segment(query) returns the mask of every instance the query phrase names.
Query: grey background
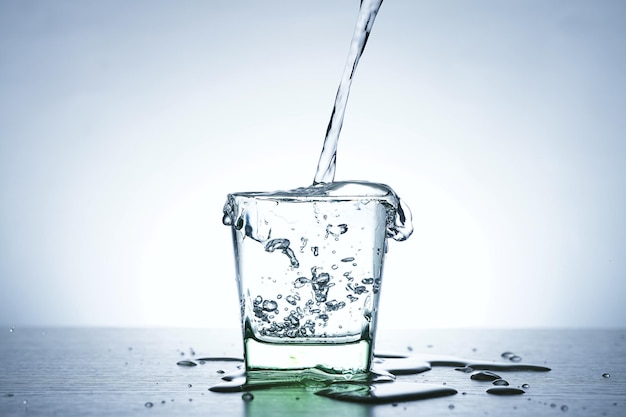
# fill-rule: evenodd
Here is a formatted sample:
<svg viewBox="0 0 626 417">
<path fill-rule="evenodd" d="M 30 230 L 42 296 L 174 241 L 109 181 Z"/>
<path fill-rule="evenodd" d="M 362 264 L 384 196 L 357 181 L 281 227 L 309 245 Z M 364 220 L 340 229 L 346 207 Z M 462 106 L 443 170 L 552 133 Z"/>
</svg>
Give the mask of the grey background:
<svg viewBox="0 0 626 417">
<path fill-rule="evenodd" d="M 48 325 L 238 327 L 238 311 L 229 230 L 220 224 L 225 194 L 233 191 L 287 189 L 311 183 L 358 9 L 358 1 L 126 1 L 0 1 L 0 324 L 7 326 Z M 626 3 L 619 1 L 453 1 L 386 0 L 381 9 L 353 85 L 339 148 L 337 180 L 363 179 L 390 184 L 412 208 L 416 232 L 406 243 L 390 242 L 382 294 L 380 327 L 617 327 L 626 322 L 624 302 L 626 261 L 626 143 L 625 139 Z"/>
</svg>

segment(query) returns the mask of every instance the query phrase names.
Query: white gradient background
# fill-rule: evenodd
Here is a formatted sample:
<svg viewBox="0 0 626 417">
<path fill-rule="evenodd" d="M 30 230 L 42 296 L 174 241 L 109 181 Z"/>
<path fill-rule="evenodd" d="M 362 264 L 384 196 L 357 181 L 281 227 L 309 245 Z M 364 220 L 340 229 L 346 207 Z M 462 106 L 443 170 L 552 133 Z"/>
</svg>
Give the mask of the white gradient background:
<svg viewBox="0 0 626 417">
<path fill-rule="evenodd" d="M 287 189 L 311 183 L 357 13 L 358 1 L 165 1 L 9 0 L 0 2 L 0 326 L 144 326 L 238 327 L 238 310 L 230 232 L 221 223 L 221 209 L 228 191 Z M 385 270 L 379 326 L 387 328 L 434 327 L 618 327 L 626 322 L 626 2 L 604 0 L 442 1 L 385 0 L 355 79 L 340 142 L 336 180 L 363 179 L 390 184 L 412 208 L 416 232 L 406 243 L 391 242 Z"/>
</svg>

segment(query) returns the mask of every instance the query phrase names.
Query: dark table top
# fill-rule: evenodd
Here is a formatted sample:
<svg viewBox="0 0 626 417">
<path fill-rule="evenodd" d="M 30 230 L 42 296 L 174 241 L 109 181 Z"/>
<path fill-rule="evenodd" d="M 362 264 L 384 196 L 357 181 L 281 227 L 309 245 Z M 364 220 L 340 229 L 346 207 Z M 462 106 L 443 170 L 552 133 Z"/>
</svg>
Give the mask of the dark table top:
<svg viewBox="0 0 626 417">
<path fill-rule="evenodd" d="M 500 355 L 507 350 L 522 357 L 522 362 L 551 367 L 550 372 L 507 371 L 501 374 L 514 388 L 529 384 L 523 395 L 499 396 L 485 392 L 493 384 L 488 381 L 477 381 L 451 367 L 436 367 L 424 373 L 397 377 L 403 381 L 444 385 L 455 388 L 459 394 L 446 397 L 373 405 L 344 402 L 318 396 L 311 387 L 284 387 L 253 391 L 254 399 L 245 401 L 240 393 L 215 393 L 207 389 L 220 382 L 224 372 L 234 371 L 239 362 L 215 361 L 200 362 L 201 357 L 241 356 L 240 334 L 237 330 L 193 329 L 19 328 L 0 332 L 0 416 L 165 415 L 239 416 L 320 415 L 373 417 L 407 415 L 447 416 L 454 415 L 472 416 L 497 415 L 530 416 L 578 415 L 593 416 L 626 416 L 626 330 L 429 330 L 379 331 L 376 351 L 449 355 L 476 360 L 506 362 Z M 176 364 L 182 360 L 194 361 L 198 366 L 183 366 Z"/>
</svg>

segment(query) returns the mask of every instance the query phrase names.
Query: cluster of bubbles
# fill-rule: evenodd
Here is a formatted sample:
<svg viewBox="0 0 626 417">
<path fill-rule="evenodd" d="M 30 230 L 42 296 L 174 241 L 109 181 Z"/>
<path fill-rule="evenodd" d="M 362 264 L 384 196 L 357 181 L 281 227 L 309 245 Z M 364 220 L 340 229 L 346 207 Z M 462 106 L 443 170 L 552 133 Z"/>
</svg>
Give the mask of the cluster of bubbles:
<svg viewBox="0 0 626 417">
<path fill-rule="evenodd" d="M 316 329 L 326 327 L 332 313 L 336 312 L 345 308 L 347 304 L 358 300 L 358 296 L 371 292 L 376 293 L 380 290 L 381 279 L 365 278 L 357 284 L 348 271 L 344 275 L 348 281 L 346 288 L 346 300 L 329 299 L 329 290 L 335 285 L 333 276 L 326 272 L 322 272 L 316 267 L 312 267 L 310 277 L 300 276 L 293 281 L 293 292 L 284 297 L 280 293 L 273 299 L 257 295 L 252 301 L 252 311 L 261 335 L 265 336 L 295 338 L 316 336 Z M 282 242 L 277 242 L 272 245 L 274 250 L 279 249 L 284 250 L 289 247 Z M 311 289 L 311 297 L 303 299 L 299 291 Z M 345 258 L 345 262 L 352 262 L 354 258 Z"/>
</svg>

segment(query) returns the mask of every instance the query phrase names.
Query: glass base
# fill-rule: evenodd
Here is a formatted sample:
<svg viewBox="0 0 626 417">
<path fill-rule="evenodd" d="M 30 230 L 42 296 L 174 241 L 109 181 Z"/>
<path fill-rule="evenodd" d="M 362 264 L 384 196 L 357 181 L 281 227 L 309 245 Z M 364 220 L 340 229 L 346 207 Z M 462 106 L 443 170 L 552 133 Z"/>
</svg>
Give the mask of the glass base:
<svg viewBox="0 0 626 417">
<path fill-rule="evenodd" d="M 284 379 L 295 380 L 304 378 L 323 379 L 357 380 L 367 378 L 370 368 L 372 356 L 371 340 L 360 340 L 348 343 L 321 343 L 311 344 L 289 343 L 269 343 L 249 338 L 244 342 L 247 374 L 249 378 L 272 379 Z"/>
</svg>

